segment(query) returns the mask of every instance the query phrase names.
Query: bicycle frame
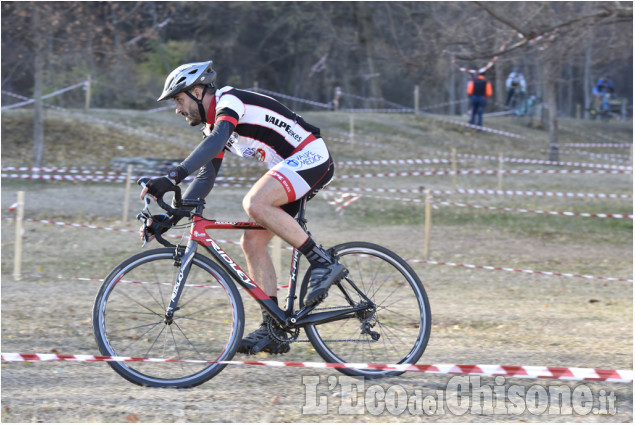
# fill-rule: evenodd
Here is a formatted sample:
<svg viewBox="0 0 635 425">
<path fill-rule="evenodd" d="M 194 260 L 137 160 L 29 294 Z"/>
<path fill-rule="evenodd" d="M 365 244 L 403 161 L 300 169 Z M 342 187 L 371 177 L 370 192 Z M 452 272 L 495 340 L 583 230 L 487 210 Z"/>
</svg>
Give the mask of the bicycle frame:
<svg viewBox="0 0 635 425">
<path fill-rule="evenodd" d="M 292 256 L 287 304 L 283 311 L 221 247 L 206 231 L 212 229 L 264 230 L 264 227 L 251 222 L 216 221 L 194 216 L 191 228 L 189 241 L 180 260 L 181 265 L 169 305 L 166 310 L 166 322 L 171 322 L 174 312 L 178 310 L 177 305 L 190 269 L 190 266 L 198 245 L 202 245 L 230 275 L 246 290 L 249 295 L 271 315 L 276 322 L 283 326 L 301 327 L 310 324 L 324 323 L 353 316 L 355 312 L 367 309 L 375 306 L 364 296 L 368 303 L 353 307 L 334 310 L 308 315 L 316 306 L 305 307 L 293 315 L 293 309 L 299 271 L 298 266 L 300 255 L 299 251 L 294 248 Z M 304 215 L 307 200 L 303 200 L 299 211 L 297 220 L 306 232 L 306 222 Z"/>
</svg>

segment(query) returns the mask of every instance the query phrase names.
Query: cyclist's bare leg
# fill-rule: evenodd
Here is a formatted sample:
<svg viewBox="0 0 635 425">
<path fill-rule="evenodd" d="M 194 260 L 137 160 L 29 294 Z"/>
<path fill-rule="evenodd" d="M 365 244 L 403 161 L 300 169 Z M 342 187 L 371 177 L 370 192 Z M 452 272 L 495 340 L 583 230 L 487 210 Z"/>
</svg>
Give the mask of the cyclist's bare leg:
<svg viewBox="0 0 635 425">
<path fill-rule="evenodd" d="M 286 191 L 281 182 L 269 175 L 265 175 L 253 186 L 243 200 L 243 206 L 248 215 L 257 222 L 273 232 L 295 248 L 301 248 L 309 239 L 308 235 L 301 227 L 296 220 L 279 207 L 289 201 Z M 348 272 L 345 267 L 337 262 L 329 262 L 328 254 L 315 244 L 309 251 L 311 257 L 307 257 L 314 267 L 311 272 L 309 287 L 305 301 L 305 305 L 313 305 L 323 300 L 331 284 L 335 281 L 344 277 Z"/>
<path fill-rule="evenodd" d="M 268 250 L 269 243 L 274 235 L 271 231 L 265 230 L 246 230 L 241 239 L 241 247 L 245 255 L 249 274 L 255 282 L 259 284 L 261 288 L 270 297 L 277 295 L 277 282 L 276 275 L 272 260 Z"/>
<path fill-rule="evenodd" d="M 279 207 L 289 202 L 287 194 L 282 184 L 273 177 L 266 175 L 257 181 L 244 198 L 243 203 L 243 207 L 249 216 L 259 224 L 265 227 L 294 247 L 298 248 L 307 240 L 308 236 L 295 219 Z"/>
</svg>

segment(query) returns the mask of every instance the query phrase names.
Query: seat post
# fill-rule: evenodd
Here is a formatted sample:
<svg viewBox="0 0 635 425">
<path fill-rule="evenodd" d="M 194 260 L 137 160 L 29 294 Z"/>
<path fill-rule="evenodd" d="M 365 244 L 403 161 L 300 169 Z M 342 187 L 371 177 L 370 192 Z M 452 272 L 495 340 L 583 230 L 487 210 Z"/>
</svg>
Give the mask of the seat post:
<svg viewBox="0 0 635 425">
<path fill-rule="evenodd" d="M 307 229 L 306 227 L 307 221 L 305 218 L 307 199 L 306 197 L 303 197 L 301 201 L 299 210 L 296 219 L 302 228 L 306 231 Z"/>
</svg>

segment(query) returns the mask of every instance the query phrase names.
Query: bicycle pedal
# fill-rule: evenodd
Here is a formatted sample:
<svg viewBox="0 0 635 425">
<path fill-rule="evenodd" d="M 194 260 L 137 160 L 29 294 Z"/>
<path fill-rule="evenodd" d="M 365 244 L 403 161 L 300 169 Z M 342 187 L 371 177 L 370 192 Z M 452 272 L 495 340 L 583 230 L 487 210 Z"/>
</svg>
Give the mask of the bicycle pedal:
<svg viewBox="0 0 635 425">
<path fill-rule="evenodd" d="M 263 350 L 272 340 L 270 337 L 265 337 L 267 338 L 264 338 L 252 347 L 251 348 L 251 354 L 255 354 Z"/>
</svg>

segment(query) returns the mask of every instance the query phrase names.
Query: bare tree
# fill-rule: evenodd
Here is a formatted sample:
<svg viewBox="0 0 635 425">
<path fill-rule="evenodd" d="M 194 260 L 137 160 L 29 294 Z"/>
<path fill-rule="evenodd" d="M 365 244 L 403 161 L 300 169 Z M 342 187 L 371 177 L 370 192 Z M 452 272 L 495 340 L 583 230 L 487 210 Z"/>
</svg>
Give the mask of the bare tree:
<svg viewBox="0 0 635 425">
<path fill-rule="evenodd" d="M 574 53 L 584 54 L 586 47 L 584 41 L 589 39 L 589 34 L 598 28 L 619 26 L 619 40 L 632 40 L 632 3 L 606 2 L 579 3 L 571 2 L 473 2 L 483 14 L 480 18 L 490 17 L 492 33 L 507 33 L 510 41 L 498 51 L 483 49 L 481 43 L 478 48 L 463 47 L 457 56 L 465 60 L 472 60 L 495 55 L 504 56 L 521 51 L 525 54 L 532 54 L 533 58 L 542 64 L 543 95 L 545 104 L 549 111 L 548 125 L 549 135 L 549 160 L 558 161 L 558 135 L 557 82 L 563 66 L 568 63 Z M 616 49 L 623 49 L 622 41 L 618 46 L 614 43 L 605 46 L 603 55 L 608 55 Z M 472 31 L 464 26 L 463 34 L 473 37 L 475 33 L 483 37 L 482 28 Z"/>
</svg>

